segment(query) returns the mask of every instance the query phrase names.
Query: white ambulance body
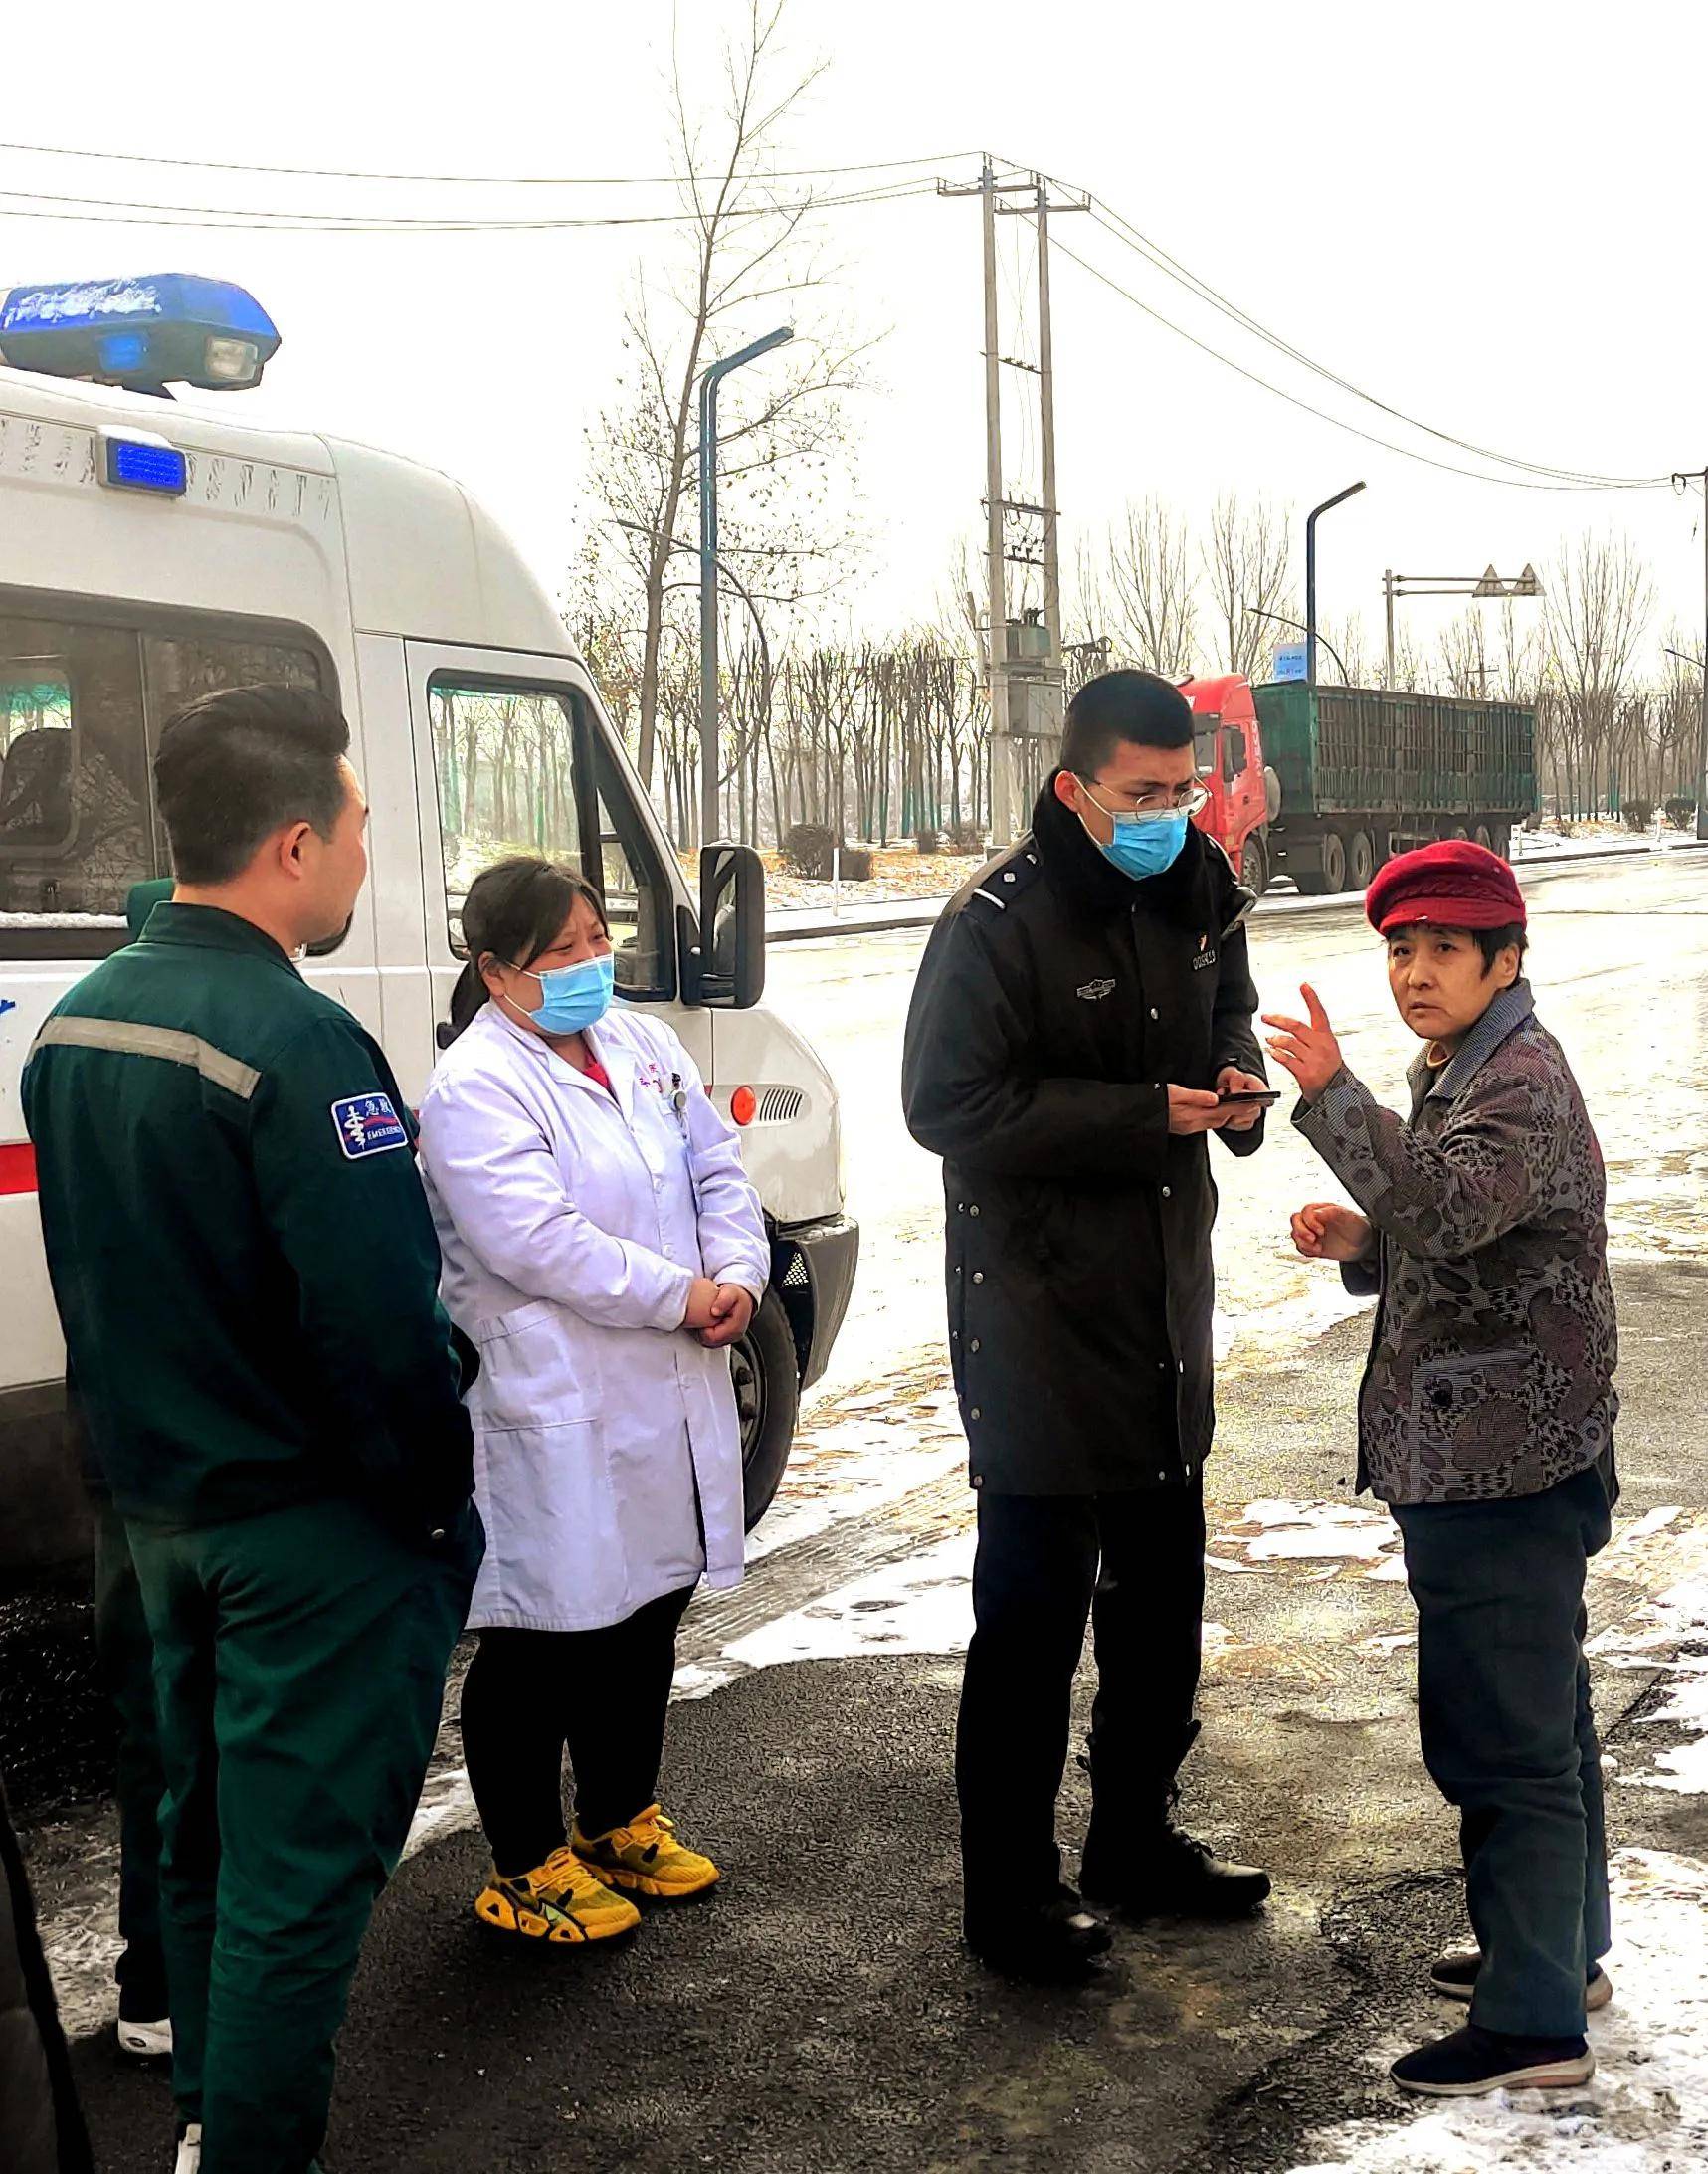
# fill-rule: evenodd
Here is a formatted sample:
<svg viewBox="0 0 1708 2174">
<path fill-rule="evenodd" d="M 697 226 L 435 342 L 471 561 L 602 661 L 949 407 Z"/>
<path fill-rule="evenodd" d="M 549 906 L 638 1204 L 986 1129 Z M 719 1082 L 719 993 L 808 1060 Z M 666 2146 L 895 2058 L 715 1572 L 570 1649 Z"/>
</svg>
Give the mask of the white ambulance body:
<svg viewBox="0 0 1708 2174">
<path fill-rule="evenodd" d="M 356 444 L 246 426 L 230 398 L 189 404 L 0 367 L 0 1569 L 69 1558 L 82 1544 L 81 1492 L 63 1439 L 63 1351 L 46 1273 L 18 1081 L 31 1041 L 51 1007 L 98 959 L 124 943 L 130 886 L 170 873 L 150 786 L 150 757 L 163 721 L 191 695 L 220 686 L 284 680 L 318 685 L 342 705 L 371 807 L 371 878 L 347 936 L 305 970 L 376 1033 L 411 1097 L 425 1085 L 457 973 L 459 900 L 480 866 L 519 846 L 573 857 L 600 879 L 609 902 L 623 1001 L 658 1008 L 687 1043 L 721 1106 L 742 1118 L 745 1157 L 774 1229 L 776 1287 L 736 1363 L 753 1514 L 770 1499 L 788 1453 L 800 1389 L 822 1371 L 852 1288 L 858 1235 L 842 1210 L 838 1106 L 832 1081 L 806 1042 L 762 1003 L 763 926 L 756 858 L 733 848 L 705 854 L 696 899 L 553 606 L 494 523 L 446 476 Z M 698 929 L 707 909 L 719 928 L 715 958 L 702 963 Z"/>
</svg>

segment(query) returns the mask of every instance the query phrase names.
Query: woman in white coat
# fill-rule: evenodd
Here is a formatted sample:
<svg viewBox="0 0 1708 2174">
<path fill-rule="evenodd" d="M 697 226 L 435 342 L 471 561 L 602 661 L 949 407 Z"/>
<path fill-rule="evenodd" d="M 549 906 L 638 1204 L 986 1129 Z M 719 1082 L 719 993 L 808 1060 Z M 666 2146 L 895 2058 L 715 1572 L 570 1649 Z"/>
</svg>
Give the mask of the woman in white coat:
<svg viewBox="0 0 1708 2174">
<path fill-rule="evenodd" d="M 697 1581 L 730 1586 L 741 1577 L 744 1530 L 741 1452 L 727 1347 L 744 1332 L 768 1281 L 769 1251 L 759 1200 L 743 1173 L 738 1143 L 673 1032 L 639 1011 L 612 1011 L 612 951 L 600 896 L 573 869 L 525 857 L 489 868 L 471 886 L 462 916 L 470 963 L 452 1005 L 456 1038 L 437 1068 L 421 1109 L 420 1157 L 444 1252 L 446 1307 L 480 1350 L 481 1372 L 468 1399 L 474 1429 L 476 1497 L 488 1538 L 469 1620 L 480 1643 L 463 1685 L 462 1727 L 470 1781 L 494 1858 L 475 1914 L 500 1930 L 571 1945 L 615 1935 L 640 1922 L 631 1894 L 679 1900 L 714 1883 L 717 1867 L 679 1842 L 657 1797 L 677 1628 Z M 575 1780 L 576 1818 L 566 1835 L 561 1771 L 567 1747 Z"/>
</svg>

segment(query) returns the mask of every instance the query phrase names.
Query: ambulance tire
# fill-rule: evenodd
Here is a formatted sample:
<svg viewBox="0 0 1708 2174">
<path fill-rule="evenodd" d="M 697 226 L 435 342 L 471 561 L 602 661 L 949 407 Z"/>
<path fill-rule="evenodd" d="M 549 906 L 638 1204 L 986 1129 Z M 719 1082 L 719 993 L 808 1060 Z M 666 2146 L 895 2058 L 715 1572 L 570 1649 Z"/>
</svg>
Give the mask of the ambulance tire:
<svg viewBox="0 0 1708 2174">
<path fill-rule="evenodd" d="M 800 1367 L 794 1333 L 781 1298 L 768 1291 L 746 1334 L 732 1350 L 732 1373 L 740 1421 L 746 1528 L 750 1532 L 768 1509 L 778 1489 L 791 1453 L 800 1400 Z"/>
</svg>

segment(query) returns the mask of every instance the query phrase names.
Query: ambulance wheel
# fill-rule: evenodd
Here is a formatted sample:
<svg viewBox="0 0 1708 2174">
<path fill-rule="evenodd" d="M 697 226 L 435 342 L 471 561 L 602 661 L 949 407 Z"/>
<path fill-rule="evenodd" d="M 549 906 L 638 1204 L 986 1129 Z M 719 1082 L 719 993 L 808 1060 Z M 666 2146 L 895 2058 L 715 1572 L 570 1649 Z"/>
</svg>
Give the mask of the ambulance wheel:
<svg viewBox="0 0 1708 2174">
<path fill-rule="evenodd" d="M 789 1461 L 800 1401 L 799 1363 L 793 1331 L 784 1306 L 776 1295 L 768 1291 L 746 1334 L 731 1350 L 732 1376 L 740 1424 L 746 1527 L 751 1532 L 771 1504 Z"/>
</svg>

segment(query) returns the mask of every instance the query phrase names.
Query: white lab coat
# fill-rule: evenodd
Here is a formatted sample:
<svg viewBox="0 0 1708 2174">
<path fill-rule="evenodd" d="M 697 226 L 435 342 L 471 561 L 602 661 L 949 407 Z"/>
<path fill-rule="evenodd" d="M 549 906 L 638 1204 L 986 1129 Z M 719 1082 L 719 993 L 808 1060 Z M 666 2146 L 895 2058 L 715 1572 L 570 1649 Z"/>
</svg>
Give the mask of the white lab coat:
<svg viewBox="0 0 1708 2174">
<path fill-rule="evenodd" d="M 658 1019 L 616 1008 L 585 1038 L 612 1081 L 614 1097 L 489 1002 L 438 1063 L 421 1109 L 420 1159 L 443 1250 L 446 1309 L 478 1346 L 482 1370 L 468 1399 L 474 1427 L 476 1498 L 487 1536 L 469 1624 L 569 1632 L 607 1626 L 702 1576 L 715 1587 L 739 1582 L 745 1550 L 740 1433 L 726 1350 L 707 1350 L 679 1324 L 696 1275 L 763 1293 L 770 1266 L 760 1200 L 744 1174 L 736 1133 L 712 1105 L 683 1044 Z"/>
</svg>

